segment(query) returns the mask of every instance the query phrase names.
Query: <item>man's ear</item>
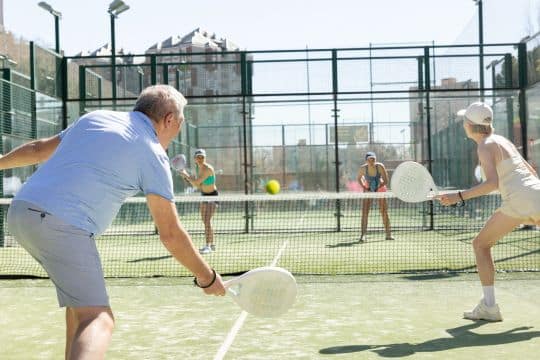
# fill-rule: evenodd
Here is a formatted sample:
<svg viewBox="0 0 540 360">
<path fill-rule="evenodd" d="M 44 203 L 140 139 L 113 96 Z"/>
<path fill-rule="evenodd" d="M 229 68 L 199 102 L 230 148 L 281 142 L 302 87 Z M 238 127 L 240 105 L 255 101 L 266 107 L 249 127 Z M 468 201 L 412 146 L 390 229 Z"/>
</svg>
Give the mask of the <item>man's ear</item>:
<svg viewBox="0 0 540 360">
<path fill-rule="evenodd" d="M 165 127 L 169 127 L 174 119 L 174 116 L 172 112 L 170 112 L 166 114 L 164 118 L 164 124 L 167 126 Z"/>
</svg>

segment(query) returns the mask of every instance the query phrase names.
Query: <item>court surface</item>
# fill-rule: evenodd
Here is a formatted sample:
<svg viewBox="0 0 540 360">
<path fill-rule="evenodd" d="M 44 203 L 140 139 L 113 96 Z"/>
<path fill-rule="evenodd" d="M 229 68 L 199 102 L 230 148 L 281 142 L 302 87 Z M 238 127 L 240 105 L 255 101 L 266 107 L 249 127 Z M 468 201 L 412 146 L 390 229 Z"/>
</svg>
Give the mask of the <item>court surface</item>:
<svg viewBox="0 0 540 360">
<path fill-rule="evenodd" d="M 472 322 L 461 318 L 463 310 L 475 305 L 480 297 L 480 287 L 475 274 L 411 274 L 376 276 L 298 277 L 299 293 L 296 304 L 286 315 L 274 320 L 247 316 L 223 359 L 365 359 L 387 358 L 434 359 L 530 359 L 537 356 L 540 346 L 540 273 L 497 274 L 496 296 L 505 320 L 500 323 Z M 107 280 L 117 324 L 107 359 L 213 359 L 242 312 L 231 299 L 205 296 L 200 290 L 190 286 L 188 278 L 120 279 Z M 6 280 L 0 282 L 0 347 L 3 359 L 58 359 L 63 357 L 64 335 L 64 311 L 57 308 L 55 293 L 48 280 Z"/>
</svg>

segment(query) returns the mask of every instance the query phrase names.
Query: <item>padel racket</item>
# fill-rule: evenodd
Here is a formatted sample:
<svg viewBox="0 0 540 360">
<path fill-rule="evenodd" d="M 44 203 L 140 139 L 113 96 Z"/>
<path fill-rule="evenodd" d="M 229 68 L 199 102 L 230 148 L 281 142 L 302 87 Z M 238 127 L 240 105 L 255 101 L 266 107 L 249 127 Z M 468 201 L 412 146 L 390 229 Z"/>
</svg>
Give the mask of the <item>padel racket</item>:
<svg viewBox="0 0 540 360">
<path fill-rule="evenodd" d="M 415 203 L 433 199 L 438 194 L 438 190 L 431 175 L 425 167 L 418 163 L 413 161 L 406 161 L 397 166 L 393 174 L 391 180 L 391 188 L 393 193 L 402 201 Z"/>
<path fill-rule="evenodd" d="M 187 162 L 186 158 L 184 154 L 177 154 L 177 155 L 173 157 L 170 161 L 171 166 L 174 170 L 178 171 L 181 171 L 185 169 L 186 168 Z"/>
<path fill-rule="evenodd" d="M 290 272 L 282 268 L 270 266 L 271 267 L 262 267 L 254 269 L 236 278 L 229 280 L 224 283 L 228 293 L 237 304 L 245 311 L 255 316 L 262 317 L 275 317 L 284 314 L 294 304 L 297 293 L 297 289 L 296 280 Z"/>
</svg>

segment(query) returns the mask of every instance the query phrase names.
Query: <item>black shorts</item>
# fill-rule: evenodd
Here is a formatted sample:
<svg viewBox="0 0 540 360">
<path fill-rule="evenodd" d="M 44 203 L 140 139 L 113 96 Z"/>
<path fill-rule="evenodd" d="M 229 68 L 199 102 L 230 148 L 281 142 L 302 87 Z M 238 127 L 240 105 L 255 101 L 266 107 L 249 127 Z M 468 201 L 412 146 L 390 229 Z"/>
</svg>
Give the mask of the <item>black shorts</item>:
<svg viewBox="0 0 540 360">
<path fill-rule="evenodd" d="M 218 196 L 219 194 L 217 190 L 213 190 L 215 191 L 213 191 L 209 193 L 200 192 L 203 197 L 206 196 Z M 217 205 L 219 205 L 219 202 L 217 201 L 202 201 L 205 203 L 213 203 Z"/>
</svg>

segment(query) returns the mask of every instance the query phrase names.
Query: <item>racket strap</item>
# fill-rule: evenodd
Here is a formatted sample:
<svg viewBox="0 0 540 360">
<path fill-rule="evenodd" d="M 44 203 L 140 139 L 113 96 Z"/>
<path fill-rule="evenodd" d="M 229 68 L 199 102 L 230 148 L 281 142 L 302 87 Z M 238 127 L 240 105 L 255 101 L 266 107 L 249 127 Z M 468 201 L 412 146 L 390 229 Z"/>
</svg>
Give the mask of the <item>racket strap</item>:
<svg viewBox="0 0 540 360">
<path fill-rule="evenodd" d="M 197 280 L 197 277 L 194 277 L 193 280 L 194 285 L 200 288 L 208 288 L 213 285 L 217 277 L 217 273 L 216 272 L 213 268 L 211 269 L 213 273 L 213 277 L 210 283 L 204 286 L 199 284 Z"/>
</svg>

